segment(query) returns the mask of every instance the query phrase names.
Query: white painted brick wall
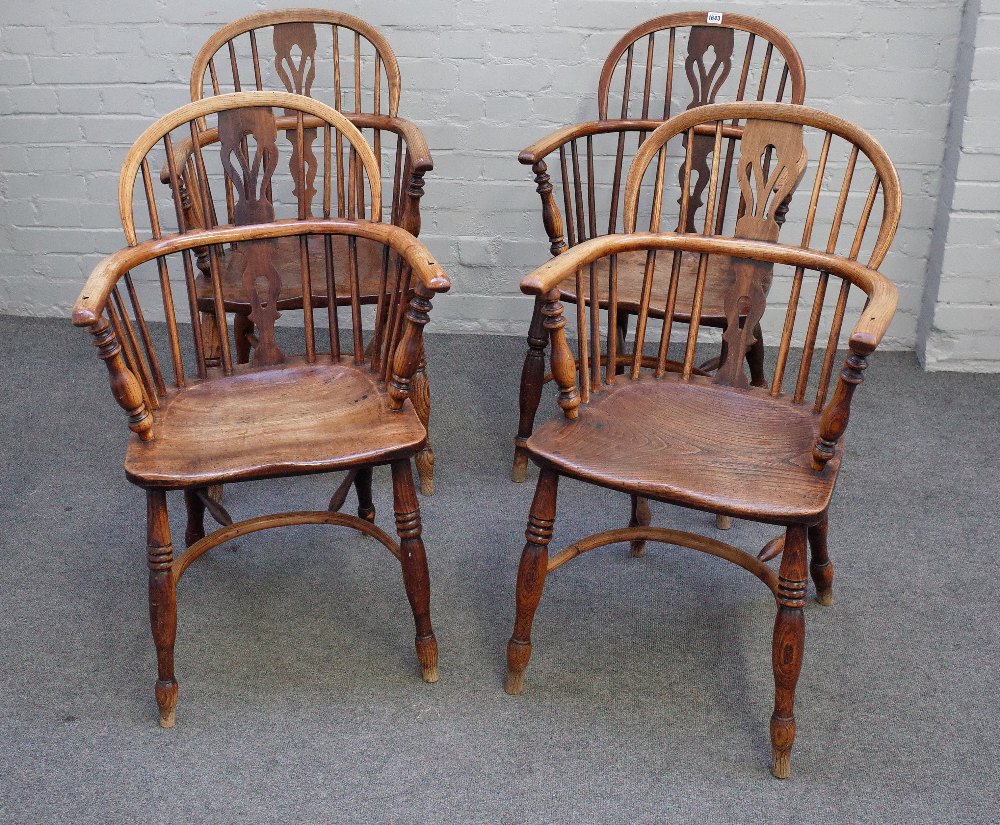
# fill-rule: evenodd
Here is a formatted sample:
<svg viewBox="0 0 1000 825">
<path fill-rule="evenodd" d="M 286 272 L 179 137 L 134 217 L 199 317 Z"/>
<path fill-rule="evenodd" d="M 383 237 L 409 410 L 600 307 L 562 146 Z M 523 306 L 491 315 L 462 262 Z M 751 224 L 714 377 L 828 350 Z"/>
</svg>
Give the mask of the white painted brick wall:
<svg viewBox="0 0 1000 825">
<path fill-rule="evenodd" d="M 354 0 L 338 6 L 381 27 L 399 56 L 404 81 L 400 112 L 424 128 L 437 165 L 427 180 L 422 236 L 454 279 L 454 292 L 435 307 L 434 328 L 524 334 L 531 304 L 517 290 L 518 279 L 548 256 L 530 173 L 516 162 L 517 151 L 559 124 L 596 117 L 596 84 L 604 56 L 624 30 L 649 17 L 700 5 L 659 0 L 424 0 L 419 3 Z M 65 315 L 92 263 L 121 244 L 115 200 L 116 175 L 128 145 L 151 120 L 186 101 L 189 66 L 200 44 L 222 23 L 256 10 L 295 4 L 244 0 L 193 1 L 25 0 L 0 6 L 0 312 L 43 315 Z M 898 348 L 915 347 L 948 122 L 963 5 L 955 0 L 802 0 L 766 3 L 709 3 L 713 9 L 751 14 L 775 23 L 798 45 L 807 69 L 808 103 L 839 113 L 871 131 L 895 158 L 904 184 L 904 221 L 884 271 L 901 286 L 901 305 L 886 344 Z M 965 246 L 977 246 L 976 229 L 997 205 L 995 181 L 979 150 L 969 153 L 961 195 L 969 205 L 970 224 L 953 223 Z M 976 60 L 977 96 L 971 102 L 969 140 L 990 141 L 1000 67 L 1000 51 L 985 44 Z M 988 324 L 980 311 L 989 278 L 979 268 L 956 280 L 957 310 Z M 995 20 L 988 15 L 983 39 L 1000 47 Z"/>
<path fill-rule="evenodd" d="M 929 317 L 920 355 L 928 370 L 1000 371 L 1000 2 L 985 0 L 968 12 L 976 17 L 966 25 L 975 34 L 967 101 L 955 132 L 960 134 L 954 187 L 946 218 L 937 228 L 944 234 L 939 278 L 928 278 L 928 290 L 937 289 L 924 304 Z"/>
</svg>

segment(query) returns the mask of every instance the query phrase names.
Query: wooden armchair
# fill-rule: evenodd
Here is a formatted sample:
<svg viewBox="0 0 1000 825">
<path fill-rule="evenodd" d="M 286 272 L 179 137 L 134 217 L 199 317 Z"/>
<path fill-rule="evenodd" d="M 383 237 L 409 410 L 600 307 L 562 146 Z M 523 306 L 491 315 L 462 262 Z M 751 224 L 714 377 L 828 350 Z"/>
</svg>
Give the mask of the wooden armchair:
<svg viewBox="0 0 1000 825">
<path fill-rule="evenodd" d="M 426 443 L 426 430 L 409 401 L 433 294 L 449 289 L 449 280 L 423 246 L 408 231 L 390 224 L 353 219 L 348 204 L 366 203 L 366 215 L 381 213 L 381 182 L 377 162 L 363 137 L 342 114 L 317 101 L 288 93 L 248 92 L 209 98 L 183 107 L 155 122 L 130 149 L 120 176 L 120 209 L 128 246 L 97 265 L 73 309 L 73 323 L 89 330 L 108 369 L 113 393 L 134 431 L 125 456 L 126 477 L 146 491 L 150 614 L 159 672 L 155 690 L 163 727 L 174 725 L 177 688 L 173 662 L 177 584 L 188 566 L 204 553 L 233 538 L 271 527 L 293 524 L 330 524 L 352 527 L 380 541 L 399 559 L 416 626 L 416 646 L 425 682 L 437 680 L 437 649 L 429 614 L 429 582 L 410 461 Z M 327 510 L 280 513 L 236 522 L 206 491 L 215 484 L 334 471 L 355 471 L 359 498 L 358 516 Z M 322 134 L 322 217 L 307 217 L 304 190 L 296 190 L 297 219 L 277 220 L 274 205 L 288 199 L 293 182 L 276 174 L 279 158 L 277 107 L 294 120 L 300 140 L 307 122 Z M 225 200 L 233 223 L 205 228 L 187 226 L 182 172 L 175 163 L 178 135 L 188 136 L 203 215 Z M 275 327 L 282 312 L 282 273 L 277 269 L 275 249 L 297 248 L 299 286 L 303 297 L 301 330 Z M 391 464 L 398 543 L 374 523 L 371 489 L 372 466 Z M 249 364 L 233 357 L 238 344 L 228 323 L 226 284 L 241 292 L 257 334 Z M 361 259 L 367 255 L 380 260 L 374 321 L 366 333 L 361 303 Z M 187 510 L 184 552 L 174 555 L 168 524 L 166 494 L 182 490 Z M 153 185 L 152 172 L 164 158 L 169 167 L 170 198 Z M 212 348 L 198 313 L 211 304 Z M 342 282 L 350 296 L 346 304 L 325 299 Z M 157 305 L 151 316 L 166 321 L 164 330 L 148 322 L 141 305 Z M 222 527 L 206 535 L 205 509 Z M 173 212 L 179 231 L 164 233 L 164 221 Z M 197 275 L 196 256 L 204 257 L 209 275 Z M 210 118 L 213 137 L 203 140 Z"/>
<path fill-rule="evenodd" d="M 840 465 L 852 396 L 895 311 L 896 287 L 875 270 L 887 252 L 900 217 L 899 179 L 886 154 L 870 136 L 843 120 L 815 110 L 781 103 L 714 104 L 686 112 L 660 126 L 645 142 L 629 171 L 624 208 L 627 232 L 634 230 L 642 179 L 652 165 L 663 175 L 662 150 L 676 134 L 688 136 L 681 192 L 690 192 L 692 139 L 698 128 L 708 126 L 714 148 L 702 234 L 644 232 L 591 238 L 548 262 L 522 281 L 522 291 L 539 299 L 563 416 L 538 428 L 524 443 L 528 455 L 541 468 L 517 578 L 515 627 L 507 651 L 507 692 L 520 694 L 531 650 L 530 631 L 547 574 L 581 553 L 614 543 L 657 541 L 694 549 L 732 561 L 764 581 L 779 604 L 772 649 L 776 695 L 771 724 L 774 776 L 788 777 L 794 732 L 793 699 L 802 659 L 806 592 L 810 573 L 821 604 L 831 604 L 833 572 L 827 549 L 828 510 Z M 640 523 L 581 539 L 550 557 L 559 476 L 567 476 L 643 498 L 782 526 L 783 532 L 755 555 L 712 538 Z M 726 346 L 714 375 L 698 374 L 699 352 L 706 344 L 699 321 L 712 267 L 720 260 L 729 274 L 725 287 Z M 719 206 L 723 140 L 732 121 L 744 124 L 737 166 L 745 207 L 730 238 L 709 233 Z M 600 277 L 613 297 L 620 288 L 621 258 L 637 254 L 645 259 L 634 343 L 626 347 L 616 334 L 619 303 L 592 301 Z M 772 307 L 772 323 L 781 330 L 776 365 L 763 387 L 752 384 L 742 364 L 767 307 L 768 285 L 774 280 L 788 304 Z M 809 202 L 798 246 L 777 243 L 777 209 L 805 178 Z M 686 335 L 673 344 L 680 370 L 667 370 L 684 258 L 693 256 L 697 271 Z M 567 278 L 592 286 L 575 318 L 578 348 L 570 349 L 560 298 Z M 669 276 L 660 329 L 654 330 L 652 274 L 664 258 Z M 847 340 L 849 353 L 830 391 L 844 321 L 849 311 L 858 318 Z M 794 389 L 786 390 L 785 375 L 795 371 Z M 863 294 L 863 301 L 851 301 L 852 287 Z M 765 563 L 780 557 L 778 572 Z M 691 203 L 683 198 L 682 218 Z"/>
<path fill-rule="evenodd" d="M 397 60 L 387 40 L 373 27 L 357 17 L 335 11 L 309 8 L 259 12 L 232 22 L 218 30 L 199 50 L 191 70 L 190 91 L 192 100 L 250 88 L 291 92 L 319 99 L 344 114 L 366 136 L 380 166 L 385 200 L 383 214 L 371 215 L 372 220 L 387 220 L 417 236 L 420 230 L 420 206 L 425 174 L 433 169 L 432 158 L 420 128 L 398 116 L 401 79 Z M 293 198 L 302 190 L 306 218 L 317 213 L 317 127 L 307 119 L 300 140 L 290 111 L 278 119 L 279 132 L 289 142 L 288 171 L 294 182 Z M 282 279 L 281 308 L 301 309 L 302 295 L 298 283 L 298 250 L 293 238 L 275 245 L 273 256 Z M 227 311 L 235 314 L 237 358 L 246 362 L 255 341 L 244 296 L 223 282 Z M 378 263 L 362 246 L 359 260 L 361 305 L 377 303 Z M 423 359 L 414 380 L 413 403 L 426 427 L 430 417 L 430 392 Z M 433 452 L 429 443 L 415 459 L 424 495 L 433 494 Z M 198 196 L 191 196 L 193 211 L 187 215 L 187 226 L 212 226 L 215 215 L 205 217 L 197 210 Z M 190 140 L 178 146 L 175 166 L 181 170 L 190 153 Z M 350 302 L 346 280 L 336 282 L 337 301 Z M 317 238 L 311 253 L 316 264 L 321 264 L 322 246 Z M 207 329 L 214 328 L 211 305 L 203 310 Z M 334 496 L 335 503 L 350 488 L 350 476 Z M 207 260 L 197 261 L 206 282 L 208 278 Z M 196 186 L 194 169 L 184 185 Z M 166 183 L 170 173 L 165 165 L 160 176 Z M 325 291 L 318 289 L 315 298 L 326 301 Z M 363 214 L 362 204 L 353 205 L 354 214 Z M 333 253 L 343 261 L 343 245 Z M 203 130 L 206 141 L 212 135 Z"/>
<path fill-rule="evenodd" d="M 622 231 L 624 168 L 652 131 L 686 105 L 686 111 L 721 100 L 770 99 L 802 104 L 805 93 L 805 76 L 800 56 L 786 36 L 769 24 L 748 16 L 726 13 L 719 22 L 708 12 L 683 12 L 652 19 L 628 31 L 613 48 L 603 65 L 598 88 L 598 120 L 561 128 L 520 152 L 519 162 L 532 168 L 542 204 L 542 221 L 554 256 L 590 238 Z M 547 343 L 541 301 L 535 303 L 520 386 L 519 419 L 512 478 L 516 483 L 525 480 L 528 457 L 523 445 L 531 434 L 544 383 L 549 379 L 544 370 L 544 351 Z M 689 202 L 685 223 L 669 227 L 685 232 L 703 231 L 700 212 L 710 176 L 712 135 L 699 129 L 692 138 Z M 625 341 L 641 301 L 644 264 L 639 253 L 621 257 L 617 283 L 619 341 Z M 718 272 L 711 271 L 699 323 L 720 328 L 726 323 L 721 293 L 716 287 Z M 740 200 L 723 198 L 714 223 L 704 231 L 720 235 L 727 218 L 732 225 Z M 739 124 L 727 128 L 723 185 L 728 188 Z M 586 280 L 579 288 L 572 278 L 560 285 L 562 300 L 579 305 L 578 295 L 588 297 Z M 762 381 L 763 343 L 759 340 L 747 356 L 755 381 Z M 682 294 L 692 293 L 696 273 L 685 258 L 679 288 Z M 664 290 L 667 276 L 657 271 L 653 283 L 657 295 Z M 663 302 L 653 301 L 649 308 L 650 317 L 663 318 Z M 550 176 L 549 165 L 558 163 L 555 183 Z M 709 372 L 718 361 L 713 358 L 700 371 Z M 738 71 L 733 71 L 733 57 L 742 55 Z M 691 319 L 679 312 L 673 319 L 685 323 Z M 688 88 L 677 80 L 684 75 Z M 679 189 L 673 197 L 680 203 Z"/>
</svg>

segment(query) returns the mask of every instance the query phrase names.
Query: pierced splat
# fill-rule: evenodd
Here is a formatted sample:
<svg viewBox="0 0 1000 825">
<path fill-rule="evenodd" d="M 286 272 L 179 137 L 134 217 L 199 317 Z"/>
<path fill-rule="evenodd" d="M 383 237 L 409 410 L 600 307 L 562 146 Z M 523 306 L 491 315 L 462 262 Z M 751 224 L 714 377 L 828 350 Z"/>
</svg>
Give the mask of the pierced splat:
<svg viewBox="0 0 1000 825">
<path fill-rule="evenodd" d="M 692 98 L 686 109 L 692 109 L 715 102 L 718 92 L 730 74 L 734 47 L 734 30 L 729 28 L 693 26 L 688 41 L 685 69 L 691 88 Z M 711 172 L 709 161 L 714 142 L 712 135 L 695 135 L 692 153 L 692 175 L 694 184 L 689 195 L 689 205 L 686 224 L 680 231 L 697 232 L 696 217 L 703 203 L 702 196 L 710 180 Z M 712 64 L 707 67 L 706 60 L 710 48 L 714 56 Z M 679 171 L 680 186 L 685 186 L 683 165 Z M 686 150 L 686 135 L 683 143 Z"/>
<path fill-rule="evenodd" d="M 735 237 L 751 240 L 777 241 L 787 204 L 805 171 L 808 157 L 804 144 L 802 127 L 794 123 L 758 120 L 747 122 L 741 141 L 737 178 L 742 195 L 742 211 L 736 222 Z M 722 361 L 714 383 L 746 388 L 749 384 L 743 369 L 744 355 L 756 342 L 772 279 L 773 264 L 735 258 L 731 271 L 731 283 L 726 291 L 725 306 L 727 325 L 723 334 L 723 352 Z"/>
<path fill-rule="evenodd" d="M 315 25 L 306 21 L 274 25 L 273 39 L 276 72 L 287 90 L 292 93 L 310 96 L 316 71 L 315 60 L 317 45 Z M 298 155 L 298 143 L 295 130 L 286 130 L 286 136 L 293 146 L 288 166 L 295 185 L 293 194 L 297 199 L 301 196 L 306 204 L 306 217 L 312 217 L 312 205 L 316 192 L 314 184 L 318 166 L 318 162 L 312 147 L 317 135 L 317 129 L 303 129 L 303 143 L 304 165 Z M 284 114 L 293 115 L 294 111 L 286 109 Z"/>
<path fill-rule="evenodd" d="M 234 221 L 235 225 L 249 225 L 274 221 L 274 207 L 268 197 L 272 177 L 278 160 L 276 124 L 271 109 L 255 107 L 220 112 L 218 126 L 221 149 L 221 160 L 225 173 L 235 192 Z M 269 240 L 242 242 L 227 259 L 227 268 L 241 280 L 251 302 L 250 320 L 257 326 L 259 343 L 253 351 L 253 366 L 263 366 L 283 363 L 284 355 L 276 342 L 274 328 L 278 317 L 277 302 L 281 289 L 281 278 L 272 261 L 272 249 Z M 254 139 L 254 157 L 250 157 L 249 135 Z"/>
</svg>

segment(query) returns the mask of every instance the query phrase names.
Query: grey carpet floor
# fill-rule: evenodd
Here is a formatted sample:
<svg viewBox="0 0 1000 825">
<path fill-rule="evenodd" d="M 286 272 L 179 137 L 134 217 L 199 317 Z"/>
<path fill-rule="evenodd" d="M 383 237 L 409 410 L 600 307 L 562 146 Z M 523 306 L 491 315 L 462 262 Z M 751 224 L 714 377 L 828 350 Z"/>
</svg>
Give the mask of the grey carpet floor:
<svg viewBox="0 0 1000 825">
<path fill-rule="evenodd" d="M 514 579 L 532 487 L 507 480 L 522 342 L 517 339 L 430 335 L 438 493 L 422 502 L 442 679 L 434 686 L 421 683 L 412 644 L 412 622 L 396 562 L 379 544 L 339 528 L 305 527 L 259 533 L 212 552 L 192 567 L 180 586 L 177 670 L 181 688 L 177 728 L 159 730 L 152 691 L 155 667 L 146 614 L 143 493 L 126 482 L 121 467 L 126 428 L 87 336 L 64 321 L 4 318 L 0 318 L 0 469 L 0 823 L 395 822 L 818 822 L 986 823 L 1000 820 L 1000 625 L 997 608 L 1000 452 L 1000 376 L 923 374 L 910 354 L 877 354 L 859 395 L 831 520 L 831 550 L 838 570 L 835 607 L 809 605 L 792 779 L 781 783 L 768 774 L 773 600 L 760 583 L 735 566 L 678 548 L 653 545 L 639 561 L 618 544 L 574 561 L 551 576 L 535 621 L 535 649 L 524 697 L 510 698 L 503 691 L 504 646 L 512 625 Z M 627 497 L 572 482 L 561 484 L 555 544 L 628 522 Z M 230 486 L 227 500 L 238 518 L 278 510 L 323 507 L 336 476 Z M 654 523 L 714 533 L 711 516 L 654 504 Z M 738 521 L 728 540 L 756 551 L 775 531 Z M 379 521 L 392 527 L 388 471 L 375 473 Z M 181 513 L 173 510 L 175 537 L 183 532 Z"/>
</svg>

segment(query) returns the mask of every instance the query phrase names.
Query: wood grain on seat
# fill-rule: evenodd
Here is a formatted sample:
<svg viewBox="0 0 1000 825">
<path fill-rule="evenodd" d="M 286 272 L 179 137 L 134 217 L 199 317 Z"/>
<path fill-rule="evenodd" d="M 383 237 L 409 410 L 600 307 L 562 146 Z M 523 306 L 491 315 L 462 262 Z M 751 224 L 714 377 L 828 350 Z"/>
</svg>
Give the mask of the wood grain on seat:
<svg viewBox="0 0 1000 825">
<path fill-rule="evenodd" d="M 242 367 L 232 376 L 196 383 L 172 392 L 154 414 L 154 440 L 145 442 L 133 437 L 126 454 L 125 467 L 129 480 L 145 487 L 176 487 L 201 486 L 255 478 L 323 472 L 361 464 L 384 462 L 414 454 L 423 446 L 427 433 L 409 404 L 397 412 L 389 411 L 384 382 L 366 368 L 344 362 L 310 365 L 291 362 L 278 370 Z"/>
<path fill-rule="evenodd" d="M 644 374 L 640 379 L 619 384 L 593 395 L 590 404 L 581 406 L 576 422 L 558 418 L 540 427 L 527 441 L 528 454 L 560 473 L 675 504 L 780 524 L 815 522 L 829 504 L 839 466 L 840 451 L 821 473 L 811 469 L 811 454 L 819 429 L 819 418 L 807 406 L 778 402 L 763 391 L 734 389 L 711 384 L 709 379 L 678 380 L 671 374 L 660 380 Z"/>
</svg>

